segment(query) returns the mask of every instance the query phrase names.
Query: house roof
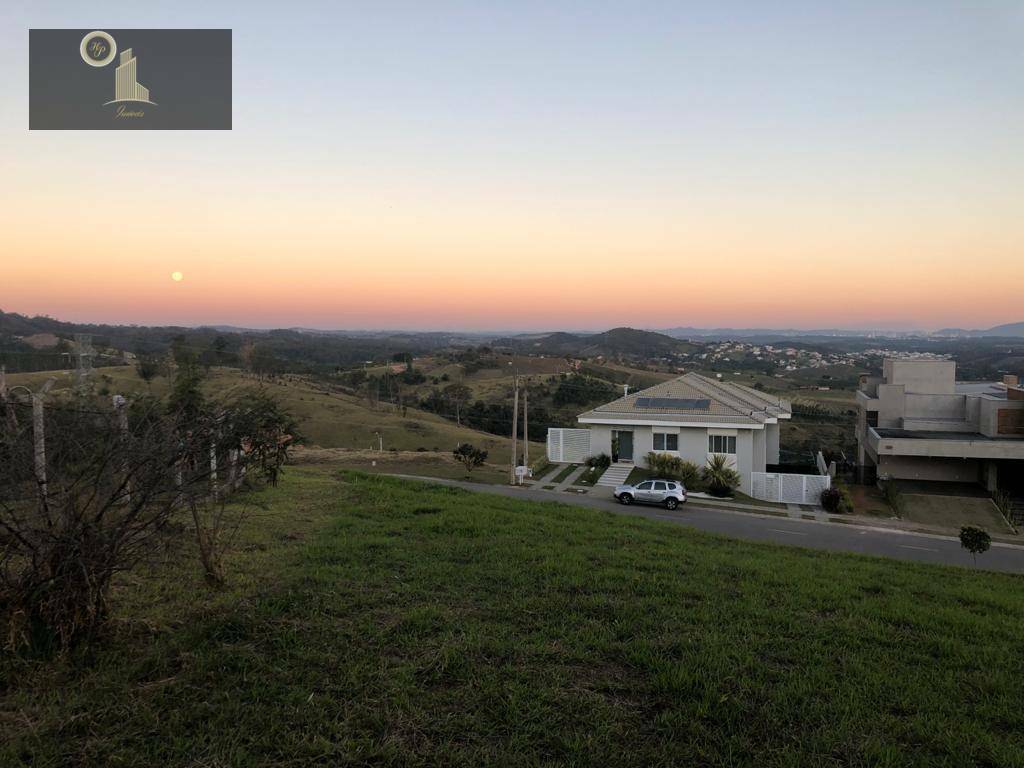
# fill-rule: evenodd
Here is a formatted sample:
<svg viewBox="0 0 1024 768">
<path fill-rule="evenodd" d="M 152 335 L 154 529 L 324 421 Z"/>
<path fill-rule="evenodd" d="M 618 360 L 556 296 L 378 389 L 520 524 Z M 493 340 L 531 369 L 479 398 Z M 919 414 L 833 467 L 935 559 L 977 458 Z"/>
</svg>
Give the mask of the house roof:
<svg viewBox="0 0 1024 768">
<path fill-rule="evenodd" d="M 718 381 L 693 373 L 689 373 L 680 377 L 628 395 L 579 415 L 578 421 L 616 420 L 629 421 L 636 423 L 667 422 L 722 424 L 735 424 L 739 426 L 759 426 L 778 418 L 789 418 L 791 411 L 790 404 L 772 395 L 735 383 Z"/>
</svg>

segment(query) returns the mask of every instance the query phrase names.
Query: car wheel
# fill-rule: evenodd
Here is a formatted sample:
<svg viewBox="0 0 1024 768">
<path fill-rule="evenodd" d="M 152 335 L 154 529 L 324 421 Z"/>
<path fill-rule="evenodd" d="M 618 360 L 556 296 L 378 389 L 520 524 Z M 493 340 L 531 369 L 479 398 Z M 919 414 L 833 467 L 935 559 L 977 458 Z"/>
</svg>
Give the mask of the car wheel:
<svg viewBox="0 0 1024 768">
<path fill-rule="evenodd" d="M 624 493 L 619 496 L 619 500 L 621 504 L 625 505 L 629 505 L 633 502 L 633 497 L 628 493 Z"/>
<path fill-rule="evenodd" d="M 669 510 L 673 510 L 677 508 L 678 504 L 677 500 L 673 498 L 668 498 L 665 502 L 665 507 Z"/>
</svg>

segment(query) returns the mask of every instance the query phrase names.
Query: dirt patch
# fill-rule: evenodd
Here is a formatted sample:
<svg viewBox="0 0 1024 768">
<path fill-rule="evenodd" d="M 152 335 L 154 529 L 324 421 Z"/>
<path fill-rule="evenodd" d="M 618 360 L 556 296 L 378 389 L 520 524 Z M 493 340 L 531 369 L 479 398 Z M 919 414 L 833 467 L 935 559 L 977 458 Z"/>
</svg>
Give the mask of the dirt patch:
<svg viewBox="0 0 1024 768">
<path fill-rule="evenodd" d="M 855 514 L 883 518 L 894 518 L 895 514 L 884 498 L 880 490 L 876 486 L 858 485 L 847 485 L 851 497 Z"/>
<path fill-rule="evenodd" d="M 965 525 L 975 525 L 983 528 L 991 533 L 1008 534 L 1013 533 L 991 499 L 956 496 L 942 496 L 931 494 L 909 494 L 905 493 L 901 495 L 905 504 L 902 519 L 921 524 L 941 526 L 956 530 Z"/>
</svg>

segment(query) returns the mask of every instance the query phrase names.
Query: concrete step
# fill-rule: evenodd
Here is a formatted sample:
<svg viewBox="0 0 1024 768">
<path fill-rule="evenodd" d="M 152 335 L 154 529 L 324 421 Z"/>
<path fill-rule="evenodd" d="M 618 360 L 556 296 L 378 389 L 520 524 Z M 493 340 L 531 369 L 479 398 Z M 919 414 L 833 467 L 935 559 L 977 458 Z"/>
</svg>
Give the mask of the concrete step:
<svg viewBox="0 0 1024 768">
<path fill-rule="evenodd" d="M 624 483 L 634 467 L 634 465 L 616 464 L 609 467 L 598 480 L 596 485 L 613 487 Z"/>
</svg>

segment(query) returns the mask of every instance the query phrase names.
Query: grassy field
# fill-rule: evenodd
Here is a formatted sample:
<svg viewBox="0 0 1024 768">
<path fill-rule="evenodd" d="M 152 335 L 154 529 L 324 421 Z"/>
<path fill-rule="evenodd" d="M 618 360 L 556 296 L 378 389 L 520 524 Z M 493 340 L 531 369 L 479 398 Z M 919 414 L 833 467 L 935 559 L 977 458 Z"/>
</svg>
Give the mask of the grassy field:
<svg viewBox="0 0 1024 768">
<path fill-rule="evenodd" d="M 321 447 L 366 450 L 379 448 L 376 432 L 381 434 L 385 451 L 413 452 L 417 451 L 441 454 L 444 459 L 461 442 L 468 442 L 489 451 L 488 463 L 494 471 L 507 470 L 510 457 L 510 440 L 458 425 L 440 416 L 410 408 L 404 416 L 392 405 L 382 404 L 374 411 L 365 399 L 327 390 L 300 377 L 292 376 L 260 382 L 236 369 L 213 368 L 202 386 L 209 396 L 223 399 L 244 388 L 262 386 L 279 397 L 298 418 L 302 433 L 310 444 Z M 150 393 L 164 397 L 170 389 L 170 380 L 158 376 L 149 386 L 138 377 L 133 366 L 96 369 L 95 384 L 97 390 L 106 388 L 110 394 Z M 15 374 L 8 377 L 11 385 L 24 384 L 36 388 L 51 375 L 59 380 L 53 391 L 58 398 L 66 395 L 72 378 L 64 372 Z M 531 442 L 531 456 L 539 458 L 545 455 L 545 445 Z"/>
<path fill-rule="evenodd" d="M 1024 764 L 1024 709 L 1021 705 L 1024 584 L 1019 577 L 731 541 L 666 524 L 551 503 L 541 504 L 338 471 L 326 466 L 290 467 L 280 487 L 260 495 L 261 512 L 242 530 L 225 591 L 204 588 L 191 553 L 175 553 L 153 571 L 126 576 L 114 597 L 115 619 L 105 646 L 76 664 L 5 659 L 0 690 L 0 765 L 263 766 L 271 765 L 620 766 L 728 765 L 775 766 L 1018 766 Z"/>
</svg>

